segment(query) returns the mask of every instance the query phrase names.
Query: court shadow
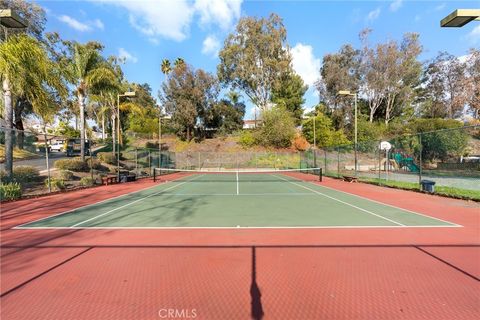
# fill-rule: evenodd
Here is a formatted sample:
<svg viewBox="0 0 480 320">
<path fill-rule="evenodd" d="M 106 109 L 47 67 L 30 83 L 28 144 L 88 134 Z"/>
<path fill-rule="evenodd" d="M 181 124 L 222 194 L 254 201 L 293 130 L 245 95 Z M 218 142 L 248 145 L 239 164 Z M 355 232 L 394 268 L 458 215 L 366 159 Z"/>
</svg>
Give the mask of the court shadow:
<svg viewBox="0 0 480 320">
<path fill-rule="evenodd" d="M 256 320 L 260 320 L 263 318 L 264 314 L 263 308 L 261 300 L 261 292 L 256 281 L 256 248 L 252 246 L 252 263 L 251 284 L 250 288 L 251 302 L 251 313 L 252 319 Z"/>
</svg>

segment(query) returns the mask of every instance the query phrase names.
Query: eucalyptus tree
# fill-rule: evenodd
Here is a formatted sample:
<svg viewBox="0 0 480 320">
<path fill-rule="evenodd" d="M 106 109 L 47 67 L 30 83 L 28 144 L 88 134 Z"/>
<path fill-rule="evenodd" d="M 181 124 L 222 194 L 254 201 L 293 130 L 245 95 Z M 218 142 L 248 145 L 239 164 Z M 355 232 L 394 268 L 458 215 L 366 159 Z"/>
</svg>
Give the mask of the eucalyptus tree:
<svg viewBox="0 0 480 320">
<path fill-rule="evenodd" d="M 38 40 L 30 36 L 24 35 L 16 35 L 8 38 L 8 40 L 0 44 L 0 75 L 2 83 L 2 92 L 4 111 L 4 119 L 6 124 L 5 141 L 5 168 L 7 176 L 11 176 L 13 167 L 13 130 L 12 126 L 13 108 L 13 104 L 15 97 L 25 97 L 30 103 L 34 112 L 44 118 L 53 113 L 52 109 L 59 105 L 54 102 L 65 97 L 67 90 L 58 67 L 54 62 L 50 60 L 46 51 Z"/>
<path fill-rule="evenodd" d="M 85 44 L 73 43 L 69 68 L 69 78 L 71 82 L 75 87 L 75 93 L 77 97 L 80 116 L 81 148 L 81 157 L 83 161 L 85 158 L 85 107 L 89 92 L 94 86 L 110 82 L 117 77 L 114 71 L 105 64 L 105 60 L 101 55 L 101 53 L 103 46 L 96 42 L 89 42 Z"/>
<path fill-rule="evenodd" d="M 270 105 L 273 86 L 283 73 L 291 71 L 291 58 L 286 41 L 287 32 L 280 17 L 274 14 L 267 18 L 243 17 L 237 24 L 235 32 L 229 35 L 225 41 L 224 48 L 219 52 L 220 62 L 217 68 L 218 79 L 226 85 L 230 85 L 235 89 L 241 89 L 255 105 L 264 111 Z"/>
</svg>

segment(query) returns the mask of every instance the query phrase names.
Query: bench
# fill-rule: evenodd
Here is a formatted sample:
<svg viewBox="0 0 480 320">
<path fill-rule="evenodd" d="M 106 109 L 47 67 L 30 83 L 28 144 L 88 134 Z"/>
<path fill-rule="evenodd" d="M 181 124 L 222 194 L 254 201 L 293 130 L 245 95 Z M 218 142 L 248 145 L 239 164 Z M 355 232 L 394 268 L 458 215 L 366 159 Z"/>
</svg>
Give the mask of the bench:
<svg viewBox="0 0 480 320">
<path fill-rule="evenodd" d="M 342 176 L 343 180 L 344 181 L 352 183 L 352 182 L 356 183 L 354 182 L 358 182 L 358 177 L 348 176 Z"/>
<path fill-rule="evenodd" d="M 102 184 L 108 185 L 110 184 L 114 184 L 118 183 L 118 179 L 117 176 L 105 176 L 107 177 L 102 177 Z"/>
</svg>

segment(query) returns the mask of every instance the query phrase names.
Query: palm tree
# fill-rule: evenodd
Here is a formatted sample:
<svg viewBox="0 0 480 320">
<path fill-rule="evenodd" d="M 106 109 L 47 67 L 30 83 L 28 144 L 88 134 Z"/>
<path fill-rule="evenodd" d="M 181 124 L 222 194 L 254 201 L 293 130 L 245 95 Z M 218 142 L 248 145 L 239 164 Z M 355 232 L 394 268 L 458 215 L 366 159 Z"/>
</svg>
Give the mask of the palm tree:
<svg viewBox="0 0 480 320">
<path fill-rule="evenodd" d="M 88 98 L 89 90 L 96 85 L 116 79 L 116 75 L 111 68 L 106 65 L 105 61 L 100 54 L 100 47 L 95 43 L 88 43 L 84 45 L 75 43 L 73 47 L 73 53 L 70 68 L 70 73 L 71 81 L 75 86 L 75 92 L 77 96 L 80 114 L 81 149 L 81 159 L 85 161 L 85 111 L 86 99 Z"/>
<path fill-rule="evenodd" d="M 185 62 L 183 58 L 178 57 L 178 58 L 175 59 L 174 66 L 177 67 L 185 65 Z"/>
<path fill-rule="evenodd" d="M 162 73 L 166 75 L 170 73 L 171 71 L 171 65 L 169 60 L 168 59 L 164 59 L 162 60 L 161 69 Z"/>
<path fill-rule="evenodd" d="M 32 107 L 32 110 L 43 119 L 52 115 L 53 111 L 58 105 L 57 100 L 66 96 L 67 90 L 62 77 L 56 64 L 49 59 L 46 52 L 38 40 L 30 36 L 24 35 L 16 35 L 11 37 L 6 41 L 0 44 L 0 76 L 2 83 L 2 91 L 4 110 L 4 119 L 6 124 L 5 141 L 5 170 L 8 177 L 12 177 L 13 167 L 13 96 L 22 97 L 28 100 Z"/>
</svg>

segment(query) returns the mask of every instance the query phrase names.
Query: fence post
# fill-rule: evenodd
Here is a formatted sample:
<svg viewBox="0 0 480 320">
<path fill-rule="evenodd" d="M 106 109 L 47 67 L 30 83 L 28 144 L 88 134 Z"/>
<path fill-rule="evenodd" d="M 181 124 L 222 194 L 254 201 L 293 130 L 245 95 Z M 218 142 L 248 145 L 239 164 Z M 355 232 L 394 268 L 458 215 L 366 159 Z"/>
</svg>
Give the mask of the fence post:
<svg viewBox="0 0 480 320">
<path fill-rule="evenodd" d="M 422 156 L 423 150 L 422 139 L 422 135 L 423 134 L 419 133 L 419 145 L 420 149 L 419 158 L 419 189 L 421 189 L 422 171 Z"/>
<path fill-rule="evenodd" d="M 341 148 L 337 147 L 337 177 L 340 177 L 340 149 Z"/>
<path fill-rule="evenodd" d="M 94 173 L 93 170 L 93 154 L 91 148 L 91 142 L 90 140 L 89 146 L 90 162 L 90 170 L 92 182 L 93 182 Z"/>
<path fill-rule="evenodd" d="M 45 146 L 44 144 L 46 158 L 47 176 L 48 186 L 48 190 L 50 194 L 51 191 L 51 177 L 49 163 L 49 158 L 48 143 L 46 129 L 44 125 L 44 134 Z M 13 136 L 13 133 L 12 134 Z"/>
<path fill-rule="evenodd" d="M 380 143 L 379 141 L 377 146 L 378 154 L 378 174 L 379 182 L 381 185 L 381 154 Z"/>
<path fill-rule="evenodd" d="M 151 152 L 149 148 L 148 150 L 148 160 L 149 172 L 151 176 L 152 174 L 151 159 Z"/>
<path fill-rule="evenodd" d="M 137 176 L 138 174 L 138 150 L 136 146 L 135 151 L 135 172 Z"/>
<path fill-rule="evenodd" d="M 327 173 L 327 150 L 325 147 L 324 152 L 324 168 L 325 166 L 324 172 L 325 176 Z"/>
</svg>

